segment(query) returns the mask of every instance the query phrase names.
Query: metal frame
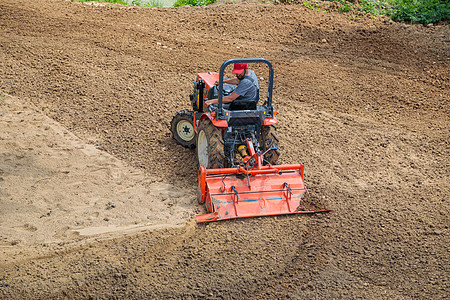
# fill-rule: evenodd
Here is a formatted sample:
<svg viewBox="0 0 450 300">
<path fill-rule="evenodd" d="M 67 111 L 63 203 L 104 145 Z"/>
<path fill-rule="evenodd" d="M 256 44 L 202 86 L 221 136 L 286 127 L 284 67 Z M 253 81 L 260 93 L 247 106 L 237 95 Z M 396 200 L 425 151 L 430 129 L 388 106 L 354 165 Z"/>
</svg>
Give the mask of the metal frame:
<svg viewBox="0 0 450 300">
<path fill-rule="evenodd" d="M 231 64 L 238 63 L 264 63 L 268 65 L 269 69 L 269 81 L 268 88 L 267 107 L 270 113 L 273 115 L 272 97 L 274 72 L 272 64 L 267 60 L 263 58 L 239 58 L 235 59 L 230 59 L 224 62 L 220 68 L 219 77 L 219 81 L 218 112 L 216 115 L 216 120 L 223 119 L 225 118 L 223 107 L 223 82 L 224 72 L 226 67 Z"/>
</svg>

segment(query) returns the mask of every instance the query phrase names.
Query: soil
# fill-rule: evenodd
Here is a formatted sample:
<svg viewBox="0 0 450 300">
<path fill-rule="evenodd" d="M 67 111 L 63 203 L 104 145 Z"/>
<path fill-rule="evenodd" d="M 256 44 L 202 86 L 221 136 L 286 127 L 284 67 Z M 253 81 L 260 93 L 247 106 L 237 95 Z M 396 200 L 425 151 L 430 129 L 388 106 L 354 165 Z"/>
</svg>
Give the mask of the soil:
<svg viewBox="0 0 450 300">
<path fill-rule="evenodd" d="M 217 4 L 209 7 L 143 8 L 52 0 L 2 0 L 0 6 L 0 298 L 90 298 L 325 299 L 336 298 L 391 299 L 446 299 L 450 294 L 449 224 L 450 158 L 450 26 L 445 23 L 427 26 L 395 23 L 386 18 L 333 12 L 331 3 L 312 10 L 299 5 L 278 5 L 258 3 Z M 205 209 L 196 203 L 197 167 L 195 151 L 175 144 L 168 127 L 175 112 L 190 107 L 189 95 L 196 72 L 217 71 L 224 60 L 237 57 L 264 57 L 271 61 L 275 69 L 274 102 L 277 110 L 280 163 L 305 163 L 305 181 L 310 193 L 310 201 L 316 208 L 331 209 L 331 213 L 242 219 L 197 225 L 193 216 Z M 267 69 L 254 66 L 263 87 L 267 84 Z"/>
</svg>

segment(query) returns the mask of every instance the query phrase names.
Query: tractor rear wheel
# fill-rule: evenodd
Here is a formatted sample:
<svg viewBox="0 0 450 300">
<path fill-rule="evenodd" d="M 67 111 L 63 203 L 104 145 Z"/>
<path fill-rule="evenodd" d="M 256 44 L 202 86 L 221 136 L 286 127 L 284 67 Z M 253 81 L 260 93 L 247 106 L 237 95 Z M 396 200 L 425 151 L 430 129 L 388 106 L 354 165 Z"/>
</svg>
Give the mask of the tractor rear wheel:
<svg viewBox="0 0 450 300">
<path fill-rule="evenodd" d="M 273 165 L 278 165 L 278 159 L 281 153 L 278 147 L 279 140 L 276 134 L 276 128 L 274 124 L 269 126 L 262 126 L 261 130 L 260 139 L 260 145 L 263 153 L 270 149 L 264 156 L 264 160 L 263 164 L 266 165 L 269 163 Z"/>
<path fill-rule="evenodd" d="M 199 166 L 203 166 L 208 169 L 215 168 L 224 168 L 226 164 L 226 159 L 224 149 L 224 142 L 222 136 L 222 129 L 215 127 L 209 119 L 205 119 L 200 122 L 198 129 L 197 144 L 198 160 Z"/>
<path fill-rule="evenodd" d="M 173 118 L 171 122 L 171 130 L 173 137 L 177 143 L 187 148 L 195 148 L 196 139 L 196 135 L 193 124 L 194 115 L 192 111 L 186 110 L 182 110 L 176 114 Z"/>
</svg>

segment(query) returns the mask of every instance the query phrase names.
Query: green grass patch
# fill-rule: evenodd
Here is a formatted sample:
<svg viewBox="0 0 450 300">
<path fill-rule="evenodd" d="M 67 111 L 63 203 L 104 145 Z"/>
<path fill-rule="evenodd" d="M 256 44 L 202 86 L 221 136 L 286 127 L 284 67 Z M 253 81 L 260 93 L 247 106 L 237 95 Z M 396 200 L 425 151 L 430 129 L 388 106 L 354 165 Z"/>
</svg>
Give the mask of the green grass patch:
<svg viewBox="0 0 450 300">
<path fill-rule="evenodd" d="M 313 0 L 307 0 L 303 2 L 303 5 L 309 9 L 317 9 L 323 6 L 323 4 L 318 2 L 319 1 Z"/>
<path fill-rule="evenodd" d="M 369 13 L 376 16 L 381 15 L 387 15 L 389 14 L 391 10 L 391 6 L 387 1 L 377 0 L 361 0 L 359 3 L 358 10 L 365 13 Z"/>
<path fill-rule="evenodd" d="M 74 1 L 83 2 L 88 2 L 93 1 L 101 3 L 108 3 L 115 4 L 132 6 L 151 7 L 163 7 L 162 1 L 158 0 L 128 0 L 130 1 L 124 0 L 76 0 Z"/>
<path fill-rule="evenodd" d="M 211 4 L 215 2 L 215 0 L 177 0 L 174 4 L 173 6 L 176 7 L 187 6 L 185 5 L 192 6 L 205 6 L 209 4 Z"/>
<path fill-rule="evenodd" d="M 73 0 L 71 1 L 86 2 L 94 1 L 102 3 L 109 3 L 114 4 L 134 6 L 149 7 L 164 7 L 164 3 L 163 0 Z M 178 7 L 187 5 L 190 6 L 205 6 L 213 3 L 217 0 L 176 0 L 172 7 Z"/>
<path fill-rule="evenodd" d="M 122 0 L 104 0 L 98 1 L 100 0 L 94 0 L 96 2 L 104 3 L 119 4 L 124 5 L 128 5 L 128 3 L 126 1 Z M 76 2 L 88 2 L 93 1 L 91 0 L 76 0 Z"/>
<path fill-rule="evenodd" d="M 339 4 L 337 9 L 338 13 L 357 12 L 369 13 L 375 16 L 382 15 L 388 16 L 395 21 L 404 21 L 412 23 L 421 23 L 425 25 L 442 21 L 450 22 L 450 0 L 354 0 L 350 1 L 346 0 L 335 0 L 330 2 L 336 2 Z M 302 2 L 298 2 L 298 0 L 284 0 L 279 3 L 299 3 L 310 9 L 315 9 L 322 6 L 318 0 L 306 0 Z"/>
</svg>

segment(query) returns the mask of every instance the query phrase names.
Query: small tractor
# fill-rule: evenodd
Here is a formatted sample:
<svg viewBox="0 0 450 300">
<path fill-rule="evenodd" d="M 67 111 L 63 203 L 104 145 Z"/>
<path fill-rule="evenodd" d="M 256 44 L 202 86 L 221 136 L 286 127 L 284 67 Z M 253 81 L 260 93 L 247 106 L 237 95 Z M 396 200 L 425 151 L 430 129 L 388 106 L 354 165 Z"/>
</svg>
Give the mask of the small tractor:
<svg viewBox="0 0 450 300">
<path fill-rule="evenodd" d="M 274 116 L 278 113 L 273 109 L 272 98 L 274 71 L 271 63 L 265 59 L 259 58 L 231 59 L 223 63 L 219 72 L 198 73 L 190 97 L 193 110 L 182 110 L 175 115 L 171 122 L 171 132 L 177 143 L 188 148 L 197 148 L 197 154 L 199 167 L 198 176 L 198 202 L 205 205 L 208 213 L 197 216 L 197 222 L 205 222 L 228 219 L 259 216 L 323 212 L 312 210 L 302 210 L 300 201 L 306 190 L 303 180 L 304 165 L 300 163 L 289 165 L 278 165 L 279 151 L 275 125 L 277 121 Z M 223 104 L 223 97 L 231 93 L 236 86 L 223 83 L 225 67 L 233 63 L 262 63 L 267 64 L 269 71 L 267 98 L 262 105 L 258 105 L 258 99 L 248 102 L 244 106 L 236 99 L 230 104 Z M 218 105 L 212 105 L 205 109 L 205 100 L 218 98 Z M 216 80 L 219 84 L 215 85 Z"/>
</svg>

